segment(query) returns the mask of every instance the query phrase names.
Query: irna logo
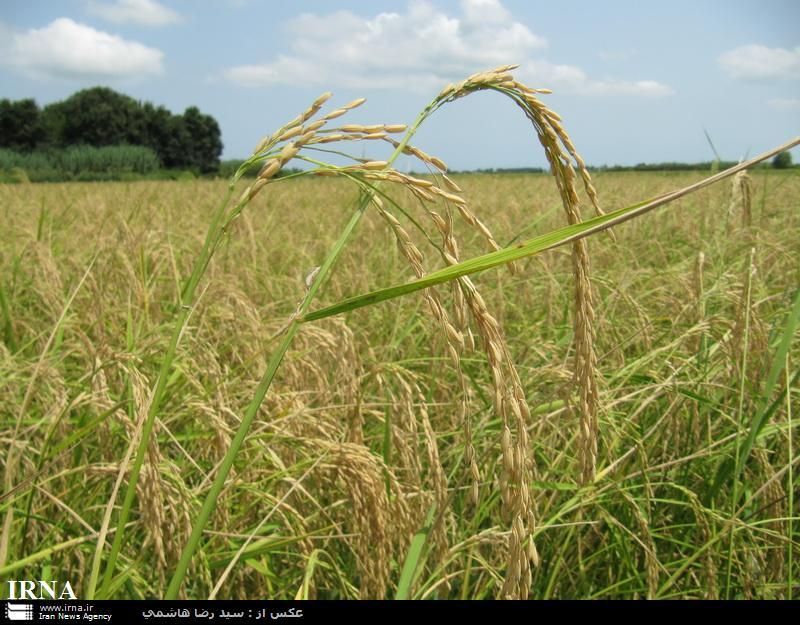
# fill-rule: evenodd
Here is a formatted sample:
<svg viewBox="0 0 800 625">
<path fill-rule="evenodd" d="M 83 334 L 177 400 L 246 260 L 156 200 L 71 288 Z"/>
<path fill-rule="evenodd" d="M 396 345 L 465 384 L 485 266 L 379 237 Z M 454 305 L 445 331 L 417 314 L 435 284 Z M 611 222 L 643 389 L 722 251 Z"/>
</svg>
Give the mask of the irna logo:
<svg viewBox="0 0 800 625">
<path fill-rule="evenodd" d="M 66 599 L 73 600 L 77 599 L 69 581 L 62 584 L 55 580 L 50 581 L 36 580 L 38 581 L 24 580 L 8 580 L 8 594 L 7 599 L 12 600 L 19 600 L 30 599 L 37 600 L 55 599 L 62 600 Z"/>
</svg>

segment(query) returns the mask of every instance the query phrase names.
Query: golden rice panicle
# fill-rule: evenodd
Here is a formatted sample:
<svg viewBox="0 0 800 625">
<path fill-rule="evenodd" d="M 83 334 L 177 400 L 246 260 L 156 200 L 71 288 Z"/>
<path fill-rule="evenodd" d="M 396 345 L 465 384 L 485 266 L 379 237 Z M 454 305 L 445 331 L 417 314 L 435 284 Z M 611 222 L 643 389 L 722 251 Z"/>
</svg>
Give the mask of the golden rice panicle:
<svg viewBox="0 0 800 625">
<path fill-rule="evenodd" d="M 265 137 L 261 140 L 253 150 L 253 154 L 260 154 L 267 151 L 279 142 L 284 134 L 299 126 L 301 126 L 304 120 L 302 115 L 298 115 L 272 134 Z"/>
<path fill-rule="evenodd" d="M 325 92 L 318 97 L 312 104 L 301 116 L 301 123 L 304 123 L 318 113 L 322 107 L 333 95 L 331 92 Z"/>
<path fill-rule="evenodd" d="M 556 137 L 554 155 L 559 153 L 568 167 L 572 166 L 568 157 L 574 159 L 583 182 L 584 188 L 597 214 L 604 214 L 601 208 L 598 196 L 589 172 L 583 159 L 575 147 L 570 137 L 562 125 L 560 116 L 548 108 L 532 93 L 527 93 L 524 98 L 525 101 L 530 108 L 538 113 L 538 121 L 547 125 L 552 129 L 551 142 Z M 558 147 L 559 140 L 566 150 L 566 153 Z"/>
<path fill-rule="evenodd" d="M 366 102 L 366 98 L 359 98 L 352 101 L 338 109 L 335 110 L 323 116 L 322 121 L 329 121 L 335 119 L 360 106 Z"/>
<path fill-rule="evenodd" d="M 272 134 L 264 138 L 255 148 L 254 154 L 267 154 L 281 142 L 286 142 L 278 155 L 266 160 L 254 183 L 246 188 L 239 201 L 240 204 L 252 200 L 259 191 L 274 178 L 283 167 L 297 155 L 302 147 L 311 143 L 315 142 L 317 131 L 321 130 L 328 120 L 345 113 L 349 108 L 340 109 L 331 114 L 309 124 L 304 124 L 313 117 L 332 96 L 329 91 L 319 96 L 305 112 L 296 117 Z M 349 105 L 352 109 L 362 102 L 355 101 Z"/>
<path fill-rule="evenodd" d="M 434 312 L 442 326 L 450 344 L 451 356 L 461 381 L 461 393 L 463 399 L 458 408 L 458 419 L 463 431 L 465 450 L 465 461 L 469 471 L 471 480 L 470 493 L 470 501 L 474 504 L 478 504 L 479 492 L 480 472 L 474 447 L 471 422 L 468 410 L 466 381 L 461 370 L 460 354 L 468 345 L 470 350 L 474 348 L 474 341 L 468 327 L 468 314 L 461 280 L 453 281 L 455 324 L 451 324 L 447 318 L 441 319 L 443 315 L 437 308 Z M 442 238 L 441 254 L 446 263 L 455 265 L 459 260 L 458 245 L 453 233 L 452 224 L 452 217 L 448 211 L 446 220 L 423 202 L 423 206 L 433 221 Z"/>
<path fill-rule="evenodd" d="M 427 166 L 437 170 L 441 173 L 445 173 L 448 169 L 446 163 L 440 158 L 430 155 L 422 150 L 410 144 L 406 144 L 403 148 L 403 153 L 410 156 L 414 156 Z M 393 138 L 387 135 L 382 138 L 396 148 L 400 146 L 400 142 Z M 387 129 L 392 126 L 386 126 Z"/>
<path fill-rule="evenodd" d="M 464 329 L 467 325 L 465 309 L 470 311 L 483 342 L 491 370 L 495 395 L 495 411 L 504 420 L 501 441 L 504 468 L 501 478 L 503 508 L 512 525 L 509 540 L 509 559 L 502 597 L 526 598 L 532 579 L 531 565 L 538 564 L 538 555 L 532 540 L 535 518 L 529 487 L 531 464 L 528 450 L 527 425 L 530 415 L 521 385 L 497 321 L 489 314 L 484 301 L 468 278 L 461 278 L 455 287 L 456 323 L 451 324 L 433 288 L 426 290 L 425 296 L 448 344 L 450 355 L 462 384 L 461 393 L 465 399 L 459 405 L 458 418 L 464 433 L 465 461 L 471 478 L 470 499 L 477 504 L 481 475 L 473 441 L 472 426 L 467 404 L 468 390 L 461 368 L 460 353 L 465 348 Z M 424 207 L 442 238 L 441 254 L 447 264 L 458 263 L 458 247 L 452 231 L 452 218 L 448 212 L 445 218 L 426 204 L 436 195 L 457 207 L 463 218 L 499 249 L 490 232 L 469 210 L 463 197 L 457 194 L 460 190 L 451 179 L 442 183 L 449 191 L 431 183 L 391 171 L 384 174 L 394 181 L 403 184 L 423 200 Z M 425 274 L 420 262 L 421 255 L 393 216 L 386 214 L 379 201 L 377 205 L 394 230 L 400 247 L 419 277 Z M 405 151 L 443 171 L 446 167 L 443 162 L 412 146 L 405 146 Z"/>
<path fill-rule="evenodd" d="M 476 73 L 457 84 L 450 84 L 441 91 L 436 100 L 444 101 L 456 99 L 464 96 L 473 91 L 495 87 L 502 85 L 510 87 L 513 83 L 513 77 L 509 71 L 516 69 L 519 65 L 504 65 L 488 71 Z"/>
<path fill-rule="evenodd" d="M 785 550 L 781 548 L 782 540 L 777 537 L 787 536 L 786 509 L 783 502 L 787 502 L 787 493 L 779 479 L 768 479 L 760 489 L 760 509 L 764 511 L 767 519 L 767 525 L 772 533 L 774 543 L 772 548 L 768 550 L 765 565 L 762 569 L 764 576 L 770 581 L 779 583 L 786 578 L 787 573 L 785 569 L 786 563 Z M 770 459 L 770 455 L 763 448 L 755 451 L 754 455 L 763 476 L 774 476 L 778 471 Z"/>
<path fill-rule="evenodd" d="M 550 93 L 550 90 L 531 88 L 516 80 L 510 73 L 517 65 L 507 65 L 485 72 L 474 74 L 457 85 L 449 85 L 439 95 L 438 100 L 445 101 L 457 98 L 476 90 L 499 89 L 511 95 L 523 109 L 534 124 L 541 138 L 541 131 L 546 131 L 556 140 L 552 146 L 555 150 L 548 157 L 552 165 L 554 155 L 562 156 L 569 162 L 567 155 L 571 156 L 577 165 L 584 183 L 584 188 L 597 212 L 602 214 L 598 197 L 589 173 L 582 158 L 574 146 L 562 123 L 559 115 L 545 106 L 535 95 Z M 566 153 L 558 147 L 558 139 L 566 149 Z"/>
<path fill-rule="evenodd" d="M 597 381 L 593 295 L 590 279 L 590 263 L 586 239 L 572 243 L 572 261 L 575 290 L 574 334 L 575 347 L 574 379 L 579 391 L 578 413 L 579 429 L 579 457 L 581 468 L 581 482 L 585 484 L 595 480 L 599 429 L 598 413 L 599 409 L 599 396 Z M 591 177 L 558 118 L 531 93 L 520 90 L 519 97 L 515 101 L 533 124 L 547 157 L 560 194 L 568 223 L 575 224 L 581 222 L 580 203 L 575 184 L 575 171 L 570 157 L 575 159 L 584 181 L 584 187 L 596 210 L 601 212 Z"/>
<path fill-rule="evenodd" d="M 469 392 L 466 377 L 463 372 L 461 362 L 461 354 L 465 346 L 464 334 L 452 323 L 435 288 L 424 290 L 423 298 L 427 301 L 430 314 L 439 327 L 442 336 L 446 343 L 449 355 L 458 379 L 460 400 L 457 405 L 456 421 L 463 428 L 466 448 L 465 459 L 468 465 L 472 482 L 470 492 L 472 501 L 477 502 L 480 476 L 472 440 L 472 432 L 469 417 Z M 379 213 L 389 224 L 395 235 L 400 251 L 407 260 L 418 278 L 426 274 L 422 263 L 422 254 L 413 242 L 407 232 L 393 215 L 385 210 L 382 202 L 378 197 L 374 197 L 373 202 Z"/>
<path fill-rule="evenodd" d="M 535 526 L 535 511 L 529 488 L 532 477 L 532 460 L 529 455 L 527 427 L 530 420 L 530 413 L 518 375 L 498 322 L 488 311 L 485 302 L 468 278 L 463 278 L 464 293 L 487 357 L 492 376 L 495 413 L 499 415 L 502 423 L 500 441 L 502 460 L 502 467 L 499 480 L 504 512 L 511 525 L 508 543 L 508 561 L 505 578 L 501 594 L 503 598 L 527 598 L 532 579 L 531 565 L 538 566 L 538 553 L 531 537 Z"/>
<path fill-rule="evenodd" d="M 284 132 L 278 137 L 276 142 L 286 141 L 299 135 L 303 133 L 303 126 L 298 125 L 289 129 Z"/>
<path fill-rule="evenodd" d="M 757 247 L 751 247 L 748 257 L 742 268 L 745 274 L 741 279 L 741 285 L 739 290 L 730 294 L 734 301 L 734 323 L 728 340 L 723 343 L 727 351 L 732 374 L 738 379 L 745 376 L 749 384 L 758 385 L 766 374 L 769 367 L 769 331 L 760 312 L 764 304 L 757 295 L 761 280 L 757 259 Z"/>
<path fill-rule="evenodd" d="M 644 553 L 644 557 L 647 585 L 647 599 L 654 599 L 658 591 L 659 578 L 661 565 L 658 560 L 656 548 L 650 528 L 650 523 L 641 509 L 639 505 L 629 493 L 623 491 L 623 497 L 629 505 L 638 528 L 639 543 Z"/>
<path fill-rule="evenodd" d="M 334 506 L 331 510 L 338 510 L 345 533 L 353 536 L 346 539 L 350 544 L 356 557 L 356 565 L 360 582 L 358 590 L 361 599 L 381 599 L 386 596 L 394 563 L 403 557 L 412 533 L 415 529 L 407 504 L 408 498 L 393 471 L 367 448 L 361 444 L 343 443 L 317 439 L 306 439 L 303 444 L 310 446 L 312 453 L 324 454 L 320 468 L 328 484 L 328 490 L 339 493 L 348 500 L 346 506 Z"/>
<path fill-rule="evenodd" d="M 366 98 L 361 97 L 354 100 L 346 104 L 342 108 L 349 111 L 359 107 L 366 102 Z"/>
<path fill-rule="evenodd" d="M 580 173 L 585 191 L 596 211 L 601 213 L 597 194 L 586 166 L 563 127 L 560 117 L 541 103 L 535 95 L 546 91 L 529 88 L 516 81 L 510 72 L 514 67 L 505 66 L 478 73 L 455 85 L 448 85 L 438 96 L 437 105 L 479 90 L 492 89 L 506 94 L 520 107 L 531 122 L 543 147 L 562 200 L 568 223 L 575 224 L 581 222 L 580 203 L 575 184 L 575 166 Z M 578 240 L 572 244 L 572 264 L 575 287 L 575 309 L 574 318 L 575 358 L 573 376 L 579 391 L 579 451 L 582 484 L 595 480 L 599 431 L 598 418 L 599 397 L 597 383 L 594 313 L 588 250 L 585 240 Z M 504 427 L 502 440 L 506 442 L 503 458 L 505 476 L 502 482 L 504 503 L 513 511 L 509 566 L 503 591 L 504 596 L 517 596 L 527 592 L 523 587 L 530 574 L 518 557 L 526 540 L 525 520 L 531 508 L 526 486 L 515 486 L 520 464 L 512 451 L 509 423 L 512 415 L 523 410 L 512 398 L 518 393 L 505 391 L 502 382 L 502 364 L 499 333 L 485 309 L 475 304 L 476 298 L 472 295 L 471 305 L 495 378 L 496 410 L 503 419 Z M 517 435 L 518 442 L 526 436 L 524 422 L 520 420 Z M 466 220 L 475 223 L 475 218 L 457 203 L 459 209 Z M 519 447 L 521 459 L 526 456 L 523 448 Z M 523 500 L 526 511 L 522 513 Z M 507 376 L 514 378 L 516 372 Z"/>
<path fill-rule="evenodd" d="M 705 321 L 705 302 L 704 295 L 705 291 L 704 284 L 705 252 L 699 251 L 692 265 L 691 275 L 688 279 L 690 300 L 693 304 L 694 314 L 694 321 L 698 330 L 689 337 L 689 343 L 692 347 L 693 352 L 699 351 L 702 345 L 704 329 L 701 324 Z"/>
<path fill-rule="evenodd" d="M 465 297 L 463 284 L 467 284 L 470 288 L 475 289 L 465 278 L 453 282 L 455 325 L 444 323 L 445 330 L 451 336 L 451 343 L 457 343 L 460 353 L 468 344 L 470 349 L 474 349 L 474 341 L 468 323 L 468 310 Z M 471 418 L 467 411 L 468 405 L 464 401 L 459 407 L 458 419 L 463 430 L 465 450 L 465 461 L 469 470 L 471 479 L 470 499 L 474 504 L 478 504 L 479 494 L 480 471 L 473 441 Z M 445 219 L 425 204 L 423 204 L 442 238 L 442 247 L 441 254 L 447 264 L 454 264 L 459 262 L 459 252 L 452 226 L 452 216 L 448 207 Z M 460 197 L 452 197 L 458 204 L 459 208 L 465 205 Z M 466 398 L 467 388 L 462 384 L 461 391 Z M 456 361 L 457 367 L 460 375 L 460 361 Z"/>
<path fill-rule="evenodd" d="M 469 225 L 475 228 L 487 242 L 493 251 L 498 251 L 501 247 L 494 238 L 491 232 L 474 214 L 469 208 L 466 201 L 460 193 L 462 193 L 461 189 L 445 174 L 441 174 L 442 182 L 442 186 L 448 187 L 449 191 L 444 190 L 439 186 L 429 185 L 429 191 L 456 206 L 463 220 Z M 513 261 L 507 264 L 512 274 L 516 273 L 516 265 Z M 452 258 L 445 258 L 449 264 L 454 264 Z"/>
<path fill-rule="evenodd" d="M 709 514 L 703 506 L 697 494 L 688 489 L 680 488 L 681 492 L 687 497 L 697 523 L 699 534 L 699 544 L 708 544 L 708 541 L 712 540 L 712 534 L 708 519 Z M 716 572 L 718 567 L 714 561 L 713 549 L 706 549 L 703 558 L 704 589 L 705 593 L 703 597 L 705 599 L 713 600 L 718 598 L 717 581 Z"/>
<path fill-rule="evenodd" d="M 731 193 L 731 198 L 728 207 L 728 221 L 729 231 L 737 212 L 741 211 L 741 228 L 746 229 L 752 225 L 752 205 L 753 181 L 746 169 L 735 175 L 732 182 Z"/>
<path fill-rule="evenodd" d="M 368 161 L 361 164 L 361 168 L 368 170 L 382 170 L 388 167 L 388 161 Z"/>
<path fill-rule="evenodd" d="M 180 556 L 181 546 L 191 533 L 191 522 L 188 495 L 182 487 L 183 483 L 177 476 L 179 472 L 172 462 L 161 453 L 158 437 L 154 436 L 149 441 L 142 472 L 143 479 L 137 483 L 137 494 L 139 501 L 148 503 L 141 507 L 141 522 L 146 535 L 142 549 L 152 548 L 156 563 L 156 572 L 162 583 Z M 131 363 L 119 363 L 120 372 L 130 384 L 135 419 L 131 419 L 124 410 L 117 410 L 114 414 L 120 419 L 128 435 L 133 439 L 137 434 L 136 420 L 149 409 L 151 399 L 148 379 Z"/>
<path fill-rule="evenodd" d="M 401 393 L 401 403 L 404 408 L 400 414 L 405 416 L 405 426 L 412 435 L 415 448 L 406 451 L 410 457 L 405 460 L 404 467 L 413 467 L 419 486 L 427 486 L 433 494 L 433 498 L 425 497 L 417 507 L 417 525 L 422 522 L 433 500 L 439 513 L 432 529 L 432 543 L 434 547 L 434 561 L 445 552 L 448 546 L 447 531 L 448 521 L 452 521 L 452 516 L 445 513 L 448 509 L 447 477 L 441 462 L 436 434 L 431 423 L 428 408 L 428 401 L 415 376 L 405 370 L 403 375 L 396 371 L 395 379 L 399 382 Z M 424 482 L 422 478 L 423 467 L 420 458 L 418 435 L 422 429 L 422 445 L 425 450 L 424 454 L 427 458 L 427 469 Z"/>
</svg>

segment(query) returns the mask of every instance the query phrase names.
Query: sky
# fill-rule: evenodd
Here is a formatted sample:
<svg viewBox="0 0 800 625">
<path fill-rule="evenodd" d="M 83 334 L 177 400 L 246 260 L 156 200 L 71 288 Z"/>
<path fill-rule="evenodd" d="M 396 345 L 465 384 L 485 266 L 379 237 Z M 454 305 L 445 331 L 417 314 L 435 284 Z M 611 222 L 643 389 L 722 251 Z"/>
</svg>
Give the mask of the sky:
<svg viewBox="0 0 800 625">
<path fill-rule="evenodd" d="M 323 91 L 333 91 L 332 107 L 363 96 L 369 101 L 346 118 L 350 123 L 408 123 L 447 84 L 501 64 L 518 64 L 516 78 L 534 87 L 554 90 L 541 98 L 559 114 L 576 147 L 590 165 L 673 161 L 707 161 L 715 158 L 703 130 L 708 132 L 721 159 L 736 160 L 763 152 L 800 134 L 800 0 L 608 0 L 536 1 L 524 0 L 296 1 L 203 0 L 0 0 L 0 98 L 34 98 L 41 105 L 66 98 L 79 89 L 101 84 L 179 113 L 192 104 L 219 120 L 224 146 L 223 158 L 246 158 L 261 138 L 297 115 Z M 509 100 L 496 93 L 482 93 L 456 101 L 437 112 L 415 136 L 415 145 L 445 160 L 452 169 L 543 166 L 546 160 L 528 122 Z M 382 142 L 372 142 L 365 156 L 381 158 Z"/>
</svg>

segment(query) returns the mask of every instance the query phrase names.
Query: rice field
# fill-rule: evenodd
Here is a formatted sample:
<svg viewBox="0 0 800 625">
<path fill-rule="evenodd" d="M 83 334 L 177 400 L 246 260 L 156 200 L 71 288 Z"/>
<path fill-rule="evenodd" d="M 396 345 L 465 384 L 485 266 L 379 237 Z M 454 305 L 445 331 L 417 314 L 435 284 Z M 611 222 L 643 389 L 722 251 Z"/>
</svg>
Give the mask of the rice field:
<svg viewBox="0 0 800 625">
<path fill-rule="evenodd" d="M 550 174 L 412 176 L 395 172 L 387 161 L 360 161 L 340 174 L 269 179 L 314 136 L 306 133 L 283 127 L 271 139 L 283 141 L 254 184 L 236 186 L 239 204 L 225 203 L 228 184 L 214 181 L 0 185 L 0 429 L 3 470 L 0 579 L 60 579 L 85 598 L 411 598 L 415 599 L 558 598 L 797 598 L 798 506 L 796 489 L 798 397 L 796 343 L 800 306 L 800 179 L 795 171 L 755 169 L 585 239 L 415 292 L 316 320 L 313 312 L 357 295 L 414 279 L 564 227 L 588 217 L 593 203 L 609 212 L 701 181 L 704 173 L 587 173 L 562 135 L 545 148 L 576 163 Z M 365 142 L 406 128 L 345 128 Z M 527 95 L 532 122 L 547 117 Z M 438 171 L 445 165 L 420 150 L 419 158 Z M 573 193 L 582 178 L 583 201 Z"/>
</svg>

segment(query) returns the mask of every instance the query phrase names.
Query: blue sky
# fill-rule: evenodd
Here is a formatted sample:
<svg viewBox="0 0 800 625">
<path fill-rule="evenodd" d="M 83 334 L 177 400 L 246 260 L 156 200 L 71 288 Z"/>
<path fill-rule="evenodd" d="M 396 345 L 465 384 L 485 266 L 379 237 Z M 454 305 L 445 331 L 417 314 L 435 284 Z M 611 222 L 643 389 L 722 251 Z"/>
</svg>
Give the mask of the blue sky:
<svg viewBox="0 0 800 625">
<path fill-rule="evenodd" d="M 504 63 L 520 63 L 516 76 L 532 86 L 552 88 L 554 94 L 542 97 L 561 116 L 580 153 L 591 164 L 710 160 L 713 156 L 703 133 L 705 127 L 723 158 L 733 160 L 763 151 L 800 134 L 800 3 L 796 0 L 718 0 L 533 2 L 520 0 L 321 1 L 269 2 L 253 0 L 1 0 L 0 5 L 0 98 L 34 97 L 41 105 L 64 98 L 84 86 L 104 85 L 179 112 L 195 104 L 221 124 L 226 158 L 245 157 L 261 137 L 296 115 L 322 91 L 334 91 L 334 106 L 364 95 L 369 100 L 347 120 L 356 123 L 407 123 L 447 83 Z M 545 158 L 526 121 L 511 103 L 496 94 L 481 94 L 460 100 L 437 113 L 415 139 L 418 146 L 444 159 L 453 168 L 542 166 Z"/>
</svg>

